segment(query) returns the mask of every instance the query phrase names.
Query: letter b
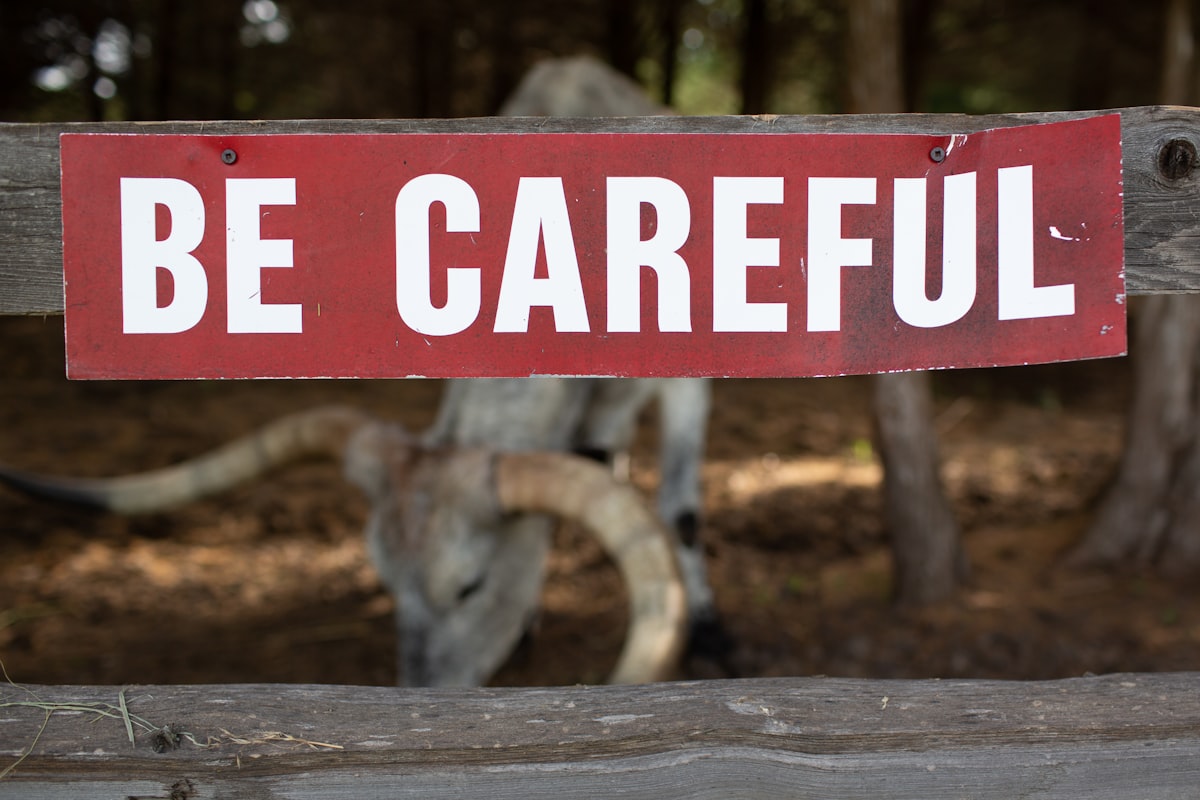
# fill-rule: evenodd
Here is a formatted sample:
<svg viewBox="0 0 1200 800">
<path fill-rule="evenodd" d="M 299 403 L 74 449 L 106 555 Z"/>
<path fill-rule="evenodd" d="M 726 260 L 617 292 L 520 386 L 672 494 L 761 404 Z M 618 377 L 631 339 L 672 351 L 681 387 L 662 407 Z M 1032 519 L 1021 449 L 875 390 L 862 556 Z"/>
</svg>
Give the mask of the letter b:
<svg viewBox="0 0 1200 800">
<path fill-rule="evenodd" d="M 188 182 L 173 178 L 120 178 L 123 328 L 124 333 L 177 333 L 190 329 L 200 321 L 206 308 L 208 291 L 207 277 L 201 264 L 192 254 L 203 238 L 205 214 L 200 192 Z M 158 306 L 157 271 L 160 267 L 170 272 L 174 285 L 173 297 L 168 305 Z M 157 239 L 156 208 L 159 204 L 166 207 L 171 217 L 170 234 L 162 240 Z"/>
</svg>

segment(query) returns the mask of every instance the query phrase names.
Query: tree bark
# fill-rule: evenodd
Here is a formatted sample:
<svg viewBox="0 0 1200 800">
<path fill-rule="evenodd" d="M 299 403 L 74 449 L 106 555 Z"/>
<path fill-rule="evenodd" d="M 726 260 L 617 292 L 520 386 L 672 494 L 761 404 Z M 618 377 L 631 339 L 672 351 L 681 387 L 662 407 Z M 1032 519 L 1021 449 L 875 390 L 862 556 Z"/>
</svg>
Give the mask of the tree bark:
<svg viewBox="0 0 1200 800">
<path fill-rule="evenodd" d="M 933 427 L 930 380 L 927 373 L 897 373 L 873 378 L 873 404 L 877 446 L 884 468 L 884 506 L 894 554 L 894 591 L 897 604 L 911 606 L 928 604 L 949 598 L 965 577 L 967 565 L 959 540 L 959 529 L 941 485 L 936 437 Z M 851 113 L 890 113 L 904 111 L 901 0 L 849 0 L 847 7 L 847 110 Z"/>
<path fill-rule="evenodd" d="M 663 106 L 672 106 L 674 99 L 674 87 L 678 64 L 678 47 L 679 43 L 683 0 L 663 0 L 662 12 L 659 18 L 659 35 L 662 45 L 661 61 L 662 65 L 661 92 Z"/>
<path fill-rule="evenodd" d="M 439 0 L 439 2 L 418 4 L 412 23 L 412 69 L 415 80 L 415 95 L 417 115 L 421 117 L 445 118 L 451 116 L 454 65 L 453 56 L 454 50 L 452 29 L 455 10 L 452 0 Z"/>
<path fill-rule="evenodd" d="M 907 110 L 904 106 L 903 74 L 901 5 L 900 0 L 847 0 L 846 54 L 847 108 L 848 113 L 899 113 Z"/>
<path fill-rule="evenodd" d="M 966 576 L 967 562 L 960 545 L 958 527 L 940 481 L 936 435 L 933 427 L 931 391 L 928 372 L 878 375 L 873 380 L 873 403 L 877 444 L 884 470 L 884 505 L 892 541 L 896 601 L 901 605 L 914 606 L 936 602 L 951 596 Z"/>
<path fill-rule="evenodd" d="M 742 100 L 741 114 L 760 114 L 767 111 L 769 92 L 770 56 L 767 0 L 746 0 L 742 41 L 740 87 Z"/>
<path fill-rule="evenodd" d="M 636 77 L 636 67 L 640 52 L 635 14 L 636 10 L 632 0 L 608 0 L 607 9 L 607 36 L 608 62 L 616 70 L 630 77 Z"/>
<path fill-rule="evenodd" d="M 1150 565 L 1158 563 L 1175 572 L 1200 563 L 1192 541 L 1200 515 L 1194 497 L 1200 460 L 1196 431 L 1196 364 L 1200 331 L 1200 308 L 1194 295 L 1160 295 L 1145 299 L 1138 310 L 1132 350 L 1134 391 L 1129 414 L 1125 446 L 1116 478 L 1104 496 L 1086 536 L 1069 557 L 1068 563 L 1074 566 Z"/>
<path fill-rule="evenodd" d="M 1193 295 L 1160 295 L 1146 299 L 1137 309 L 1131 353 L 1135 379 L 1124 448 L 1116 479 L 1107 491 L 1083 540 L 1067 558 L 1070 566 L 1156 566 L 1163 573 L 1182 575 L 1200 569 L 1200 425 L 1200 297 Z M 1167 0 L 1163 49 L 1164 57 L 1161 91 L 1163 103 L 1186 104 L 1195 97 L 1192 83 L 1195 65 L 1191 0 Z"/>
<path fill-rule="evenodd" d="M 1191 0 L 1166 0 L 1163 52 L 1163 69 L 1159 98 L 1168 103 L 1185 103 L 1192 97 L 1192 76 L 1195 66 L 1194 50 L 1195 46 L 1191 8 Z"/>
</svg>

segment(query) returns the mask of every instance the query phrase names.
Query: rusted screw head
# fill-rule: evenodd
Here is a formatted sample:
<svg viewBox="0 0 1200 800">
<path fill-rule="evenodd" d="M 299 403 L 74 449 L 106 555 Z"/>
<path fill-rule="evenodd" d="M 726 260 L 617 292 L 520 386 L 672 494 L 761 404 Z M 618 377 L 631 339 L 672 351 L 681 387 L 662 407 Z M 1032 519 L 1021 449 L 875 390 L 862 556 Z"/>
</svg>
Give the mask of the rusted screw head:
<svg viewBox="0 0 1200 800">
<path fill-rule="evenodd" d="M 1183 179 L 1189 176 L 1196 165 L 1197 159 L 1197 151 L 1195 145 L 1187 139 L 1180 138 L 1167 141 L 1158 152 L 1158 168 L 1161 175 L 1169 180 L 1175 181 Z"/>
<path fill-rule="evenodd" d="M 934 146 L 931 150 L 929 154 L 930 159 L 936 163 L 940 163 L 943 162 L 946 156 L 946 152 L 944 148 L 940 146 Z"/>
<path fill-rule="evenodd" d="M 237 153 L 232 149 L 224 149 L 221 154 L 221 159 L 225 165 L 233 165 L 237 160 Z"/>
</svg>

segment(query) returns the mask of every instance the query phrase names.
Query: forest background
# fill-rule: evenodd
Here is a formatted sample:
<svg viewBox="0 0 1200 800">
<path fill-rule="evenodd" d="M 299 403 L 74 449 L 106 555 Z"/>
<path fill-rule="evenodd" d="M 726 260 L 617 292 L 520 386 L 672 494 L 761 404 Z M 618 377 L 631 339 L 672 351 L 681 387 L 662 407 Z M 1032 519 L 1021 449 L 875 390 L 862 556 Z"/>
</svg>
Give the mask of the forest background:
<svg viewBox="0 0 1200 800">
<path fill-rule="evenodd" d="M 530 66 L 542 58 L 591 53 L 637 79 L 653 96 L 687 114 L 769 113 L 786 114 L 838 113 L 848 106 L 847 29 L 852 13 L 861 16 L 870 4 L 824 0 L 406 0 L 355 0 L 334 4 L 308 0 L 58 0 L 3 4 L 0 19 L 0 118 L 9 121 L 455 117 L 492 115 Z M 910 111 L 985 113 L 1106 108 L 1156 103 L 1161 91 L 1165 2 L 1131 4 L 1122 0 L 910 0 L 903 4 L 903 89 Z"/>
<path fill-rule="evenodd" d="M 928 609 L 895 610 L 865 377 L 798 381 L 719 382 L 705 479 L 711 563 L 722 611 L 738 645 L 726 665 L 687 667 L 686 676 L 802 674 L 1046 677 L 1125 670 L 1196 669 L 1200 661 L 1200 597 L 1186 584 L 1134 572 L 1074 573 L 1061 569 L 1061 555 L 1081 540 L 1118 465 L 1131 382 L 1129 359 L 1043 367 L 934 373 L 936 423 L 946 487 L 973 566 L 966 588 Z M 0 5 L 0 121 L 462 117 L 494 114 L 530 66 L 547 57 L 591 53 L 633 77 L 655 98 L 686 114 L 812 114 L 862 110 L 854 59 L 870 58 L 896 42 L 853 28 L 898 3 L 875 0 L 508 0 L 345 0 L 337 5 L 308 0 L 61 0 Z M 132 521 L 44 507 L 7 493 L 0 496 L 0 655 L 19 678 L 41 682 L 304 681 L 387 684 L 392 678 L 389 606 L 361 553 L 362 512 L 331 470 L 300 473 L 179 514 Z M 973 114 L 1147 106 L 1182 93 L 1170 88 L 1171 18 L 1191 1 L 909 0 L 900 4 L 900 86 L 906 110 Z M 0 319 L 6 355 L 0 363 L 0 456 L 31 469 L 99 474 L 185 458 L 288 410 L 345 398 L 418 429 L 428 423 L 439 391 L 432 382 L 69 383 L 63 380 L 61 320 Z M 552 563 L 539 642 L 500 682 L 565 683 L 597 680 L 599 660 L 614 652 L 623 628 L 618 584 L 597 555 L 569 540 Z M 647 453 L 635 452 L 634 477 L 652 484 Z"/>
</svg>

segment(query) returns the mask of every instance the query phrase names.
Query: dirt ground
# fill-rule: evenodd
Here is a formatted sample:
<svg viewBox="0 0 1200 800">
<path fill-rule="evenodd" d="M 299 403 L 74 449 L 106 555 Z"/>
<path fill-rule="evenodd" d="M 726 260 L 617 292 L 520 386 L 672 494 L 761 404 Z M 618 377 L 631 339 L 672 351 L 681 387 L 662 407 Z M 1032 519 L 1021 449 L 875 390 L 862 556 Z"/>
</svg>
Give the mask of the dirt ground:
<svg viewBox="0 0 1200 800">
<path fill-rule="evenodd" d="M 718 381 L 706 469 L 706 535 L 718 604 L 735 646 L 724 663 L 694 660 L 681 666 L 680 677 L 827 675 L 867 677 L 990 677 L 1036 679 L 1113 671 L 1200 670 L 1200 596 L 1190 583 L 1169 583 L 1151 575 L 1066 572 L 1057 561 L 1079 537 L 1119 454 L 1128 389 L 1127 360 L 935 375 L 944 471 L 973 567 L 969 585 L 949 603 L 925 610 L 900 612 L 891 607 L 886 525 L 880 514 L 879 468 L 871 451 L 866 379 Z M 331 465 L 306 464 L 223 496 L 168 514 L 126 518 L 37 503 L 0 488 L 0 660 L 13 680 L 23 683 L 313 682 L 388 685 L 395 675 L 390 603 L 366 560 L 362 539 L 365 503 Z M 69 383 L 63 379 L 61 318 L 0 318 L 0 462 L 32 470 L 103 476 L 158 466 L 195 455 L 282 413 L 329 401 L 348 402 L 419 429 L 431 420 L 442 386 L 436 381 Z M 500 685 L 600 682 L 614 661 L 624 632 L 626 600 L 615 571 L 593 544 L 575 534 L 561 533 L 551 560 L 542 616 L 534 635 L 495 680 Z M 632 459 L 634 480 L 649 490 L 655 481 L 652 414 Z"/>
</svg>

